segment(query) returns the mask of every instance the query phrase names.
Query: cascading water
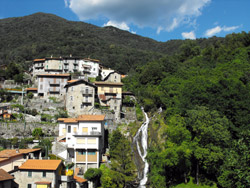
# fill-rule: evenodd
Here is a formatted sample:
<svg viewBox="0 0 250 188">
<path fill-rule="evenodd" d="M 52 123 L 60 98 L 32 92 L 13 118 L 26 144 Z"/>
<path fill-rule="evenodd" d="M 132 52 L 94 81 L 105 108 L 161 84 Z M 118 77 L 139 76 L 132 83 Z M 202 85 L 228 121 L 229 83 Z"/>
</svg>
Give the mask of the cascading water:
<svg viewBox="0 0 250 188">
<path fill-rule="evenodd" d="M 139 155 L 144 163 L 144 167 L 142 179 L 141 178 L 139 188 L 145 188 L 145 184 L 147 183 L 147 174 L 149 169 L 149 165 L 146 159 L 145 159 L 147 155 L 147 150 L 148 142 L 147 144 L 148 134 L 148 129 L 149 119 L 147 115 L 143 109 L 142 107 L 143 114 L 144 112 L 146 119 L 146 120 L 142 125 L 140 128 L 137 132 L 134 138 L 134 142 L 136 143 L 137 150 Z M 141 142 L 141 146 L 140 148 L 140 144 Z M 140 137 L 141 139 L 139 140 Z M 140 136 L 141 133 L 141 137 Z"/>
</svg>

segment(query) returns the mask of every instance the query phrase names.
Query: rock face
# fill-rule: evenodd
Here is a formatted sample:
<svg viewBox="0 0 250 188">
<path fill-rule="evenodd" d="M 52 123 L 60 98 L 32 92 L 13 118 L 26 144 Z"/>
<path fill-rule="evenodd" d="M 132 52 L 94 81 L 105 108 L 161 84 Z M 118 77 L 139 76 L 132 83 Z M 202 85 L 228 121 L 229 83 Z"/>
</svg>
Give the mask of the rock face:
<svg viewBox="0 0 250 188">
<path fill-rule="evenodd" d="M 41 122 L 41 116 L 40 115 L 34 116 L 27 114 L 25 114 L 25 121 L 28 122 Z"/>
</svg>

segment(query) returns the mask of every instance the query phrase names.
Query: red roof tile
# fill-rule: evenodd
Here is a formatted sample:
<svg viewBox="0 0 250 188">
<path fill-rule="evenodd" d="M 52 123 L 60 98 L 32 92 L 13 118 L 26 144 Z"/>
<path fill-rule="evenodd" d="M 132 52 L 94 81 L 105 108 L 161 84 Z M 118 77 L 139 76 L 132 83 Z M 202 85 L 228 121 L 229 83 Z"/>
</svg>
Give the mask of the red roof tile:
<svg viewBox="0 0 250 188">
<path fill-rule="evenodd" d="M 12 176 L 4 170 L 2 169 L 0 169 L 0 181 L 2 181 L 11 180 L 15 178 Z"/>
<path fill-rule="evenodd" d="M 56 170 L 62 162 L 62 160 L 32 160 L 30 159 L 28 160 L 19 167 L 19 169 L 23 169 L 38 170 Z"/>
</svg>

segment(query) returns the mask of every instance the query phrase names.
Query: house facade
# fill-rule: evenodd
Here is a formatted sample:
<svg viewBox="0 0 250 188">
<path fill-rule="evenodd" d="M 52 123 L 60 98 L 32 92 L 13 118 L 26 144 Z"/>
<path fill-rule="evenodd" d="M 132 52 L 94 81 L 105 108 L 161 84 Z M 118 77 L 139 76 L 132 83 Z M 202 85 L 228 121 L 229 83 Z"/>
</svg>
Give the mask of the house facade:
<svg viewBox="0 0 250 188">
<path fill-rule="evenodd" d="M 86 58 L 79 61 L 79 72 L 86 77 L 90 77 L 95 78 L 98 76 L 99 76 L 100 67 L 99 66 L 99 60 L 92 59 L 88 58 Z"/>
<path fill-rule="evenodd" d="M 115 120 L 119 120 L 120 119 L 120 115 L 122 102 L 122 89 L 123 83 L 119 82 L 95 82 L 95 84 L 97 87 L 97 94 L 99 98 L 100 104 L 101 106 L 105 106 L 109 107 L 109 109 L 114 111 L 115 115 Z"/>
<path fill-rule="evenodd" d="M 66 87 L 65 85 L 66 91 L 66 110 L 67 110 L 70 117 L 76 117 L 82 114 L 92 114 L 93 109 L 94 107 L 96 86 L 82 79 L 78 80 L 72 80 L 68 81 Z"/>
<path fill-rule="evenodd" d="M 4 169 L 5 171 L 9 172 L 16 169 L 22 165 L 26 160 L 31 159 L 37 159 L 41 158 L 41 149 L 39 148 L 35 149 L 8 149 L 1 151 L 0 152 L 0 168 Z"/>
<path fill-rule="evenodd" d="M 64 88 L 68 81 L 70 77 L 70 74 L 39 74 L 38 76 L 37 74 L 38 80 L 38 96 L 45 99 L 51 97 L 55 97 L 63 99 L 65 97 L 66 89 Z"/>
<path fill-rule="evenodd" d="M 79 168 L 84 172 L 89 168 L 98 168 L 102 158 L 102 154 L 104 153 L 104 123 L 105 115 L 82 115 L 77 118 L 58 118 L 59 126 L 59 138 L 66 137 L 65 142 L 61 142 L 67 146 L 67 151 L 61 153 L 61 157 L 66 159 L 74 163 L 78 169 Z"/>
<path fill-rule="evenodd" d="M 61 183 L 61 178 L 63 167 L 63 165 L 62 160 L 32 160 L 30 159 L 20 166 L 18 171 L 14 172 L 15 181 L 18 185 L 19 183 L 19 188 L 59 188 Z"/>
</svg>

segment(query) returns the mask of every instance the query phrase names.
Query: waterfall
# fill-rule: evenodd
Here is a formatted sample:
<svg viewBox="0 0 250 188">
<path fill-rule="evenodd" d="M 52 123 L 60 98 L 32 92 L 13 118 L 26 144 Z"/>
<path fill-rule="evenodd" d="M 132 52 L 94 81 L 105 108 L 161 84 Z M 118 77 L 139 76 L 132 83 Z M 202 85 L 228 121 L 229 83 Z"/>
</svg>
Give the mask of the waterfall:
<svg viewBox="0 0 250 188">
<path fill-rule="evenodd" d="M 143 108 L 142 109 L 142 110 L 146 118 L 146 120 L 139 129 L 136 134 L 134 138 L 134 141 L 136 145 L 138 153 L 145 165 L 144 166 L 143 175 L 141 181 L 140 179 L 140 183 L 139 188 L 145 188 L 145 184 L 147 183 L 147 174 L 149 169 L 149 165 L 146 159 L 145 159 L 147 155 L 147 149 L 148 145 L 147 141 L 148 137 L 148 129 L 149 119 Z M 142 139 L 140 141 L 139 138 L 141 138 Z M 140 144 L 141 142 L 141 146 L 140 148 Z M 140 136 L 141 133 L 141 137 Z"/>
</svg>

